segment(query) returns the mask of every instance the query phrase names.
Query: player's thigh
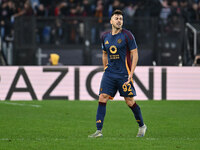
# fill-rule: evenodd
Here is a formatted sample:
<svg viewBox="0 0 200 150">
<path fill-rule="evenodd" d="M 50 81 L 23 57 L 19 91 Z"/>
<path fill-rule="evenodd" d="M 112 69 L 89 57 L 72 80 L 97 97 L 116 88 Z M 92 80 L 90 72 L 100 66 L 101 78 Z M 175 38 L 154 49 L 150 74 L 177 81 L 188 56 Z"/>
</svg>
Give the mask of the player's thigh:
<svg viewBox="0 0 200 150">
<path fill-rule="evenodd" d="M 127 80 L 127 78 L 123 78 L 120 80 L 118 80 L 118 88 L 120 95 L 120 96 L 127 97 L 132 97 L 136 96 L 136 92 L 132 82 L 131 82 L 126 85 L 125 83 Z"/>
<path fill-rule="evenodd" d="M 99 95 L 104 94 L 106 94 L 112 97 L 114 97 L 117 91 L 117 84 L 116 80 L 111 77 L 107 76 L 104 72 L 104 74 L 102 78 L 100 88 Z"/>
</svg>

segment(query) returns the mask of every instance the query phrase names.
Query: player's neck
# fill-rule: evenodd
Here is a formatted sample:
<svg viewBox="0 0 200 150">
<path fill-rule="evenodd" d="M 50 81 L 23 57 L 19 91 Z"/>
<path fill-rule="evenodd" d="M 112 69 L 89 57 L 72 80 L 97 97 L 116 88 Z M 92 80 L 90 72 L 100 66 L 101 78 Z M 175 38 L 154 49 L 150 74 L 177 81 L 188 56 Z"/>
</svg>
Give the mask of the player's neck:
<svg viewBox="0 0 200 150">
<path fill-rule="evenodd" d="M 115 35 L 121 32 L 122 30 L 122 28 L 112 28 L 112 35 Z"/>
</svg>

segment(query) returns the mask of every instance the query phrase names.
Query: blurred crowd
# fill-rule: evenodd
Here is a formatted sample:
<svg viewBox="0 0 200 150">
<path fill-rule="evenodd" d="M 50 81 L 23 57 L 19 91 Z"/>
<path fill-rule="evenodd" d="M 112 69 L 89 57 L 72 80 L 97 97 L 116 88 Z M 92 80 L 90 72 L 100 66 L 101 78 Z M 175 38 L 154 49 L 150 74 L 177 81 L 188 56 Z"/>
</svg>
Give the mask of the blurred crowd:
<svg viewBox="0 0 200 150">
<path fill-rule="evenodd" d="M 200 0 L 47 0 L 0 0 L 0 5 L 1 21 L 9 20 L 13 17 L 24 15 L 29 16 L 33 15 L 38 16 L 83 16 L 110 17 L 113 10 L 118 9 L 124 10 L 125 15 L 130 16 L 141 16 L 145 17 L 154 16 L 159 16 L 164 19 L 170 15 L 180 15 L 184 17 L 187 21 L 194 20 L 199 20 L 200 10 Z"/>
<path fill-rule="evenodd" d="M 16 17 L 21 16 L 41 16 L 45 17 L 52 16 L 71 16 L 88 17 L 86 16 L 93 17 L 98 17 L 98 21 L 101 22 L 103 17 L 110 17 L 113 10 L 120 9 L 124 11 L 124 15 L 128 18 L 135 17 L 145 17 L 143 18 L 152 17 L 158 17 L 164 20 L 172 19 L 176 19 L 176 17 L 180 16 L 184 18 L 185 22 L 191 22 L 200 20 L 200 0 L 47 0 L 0 0 L 0 17 L 1 35 L 7 35 L 2 37 L 4 37 L 9 39 L 9 35 L 12 35 L 12 26 L 14 21 Z"/>
<path fill-rule="evenodd" d="M 133 29 L 137 39 L 140 39 L 148 46 L 148 42 L 153 43 L 149 39 L 150 36 L 148 30 L 155 28 L 155 24 L 142 21 L 142 19 L 156 18 L 157 26 L 155 33 L 159 35 L 163 30 L 165 34 L 172 33 L 176 37 L 182 30 L 181 25 L 187 22 L 200 22 L 200 0 L 0 0 L 0 33 L 2 42 L 0 50 L 3 50 L 5 57 L 9 58 L 8 52 L 11 52 L 13 48 L 14 30 L 14 23 L 17 17 L 24 16 L 34 16 L 38 18 L 54 18 L 54 21 L 48 22 L 37 21 L 35 33 L 36 33 L 36 43 L 45 44 L 53 44 L 57 45 L 68 44 L 84 44 L 84 35 L 90 36 L 89 39 L 92 44 L 96 44 L 100 43 L 99 35 L 110 27 L 108 20 L 104 23 L 104 17 L 109 18 L 115 9 L 121 9 L 124 13 L 124 23 L 127 29 Z M 89 25 L 89 34 L 86 30 L 83 21 L 85 17 L 94 19 Z M 69 22 L 70 18 L 75 18 L 75 20 Z M 67 17 L 68 21 L 60 19 Z M 140 40 L 136 41 L 140 45 Z M 82 17 L 81 21 L 77 19 Z M 181 17 L 181 23 L 179 22 Z"/>
</svg>

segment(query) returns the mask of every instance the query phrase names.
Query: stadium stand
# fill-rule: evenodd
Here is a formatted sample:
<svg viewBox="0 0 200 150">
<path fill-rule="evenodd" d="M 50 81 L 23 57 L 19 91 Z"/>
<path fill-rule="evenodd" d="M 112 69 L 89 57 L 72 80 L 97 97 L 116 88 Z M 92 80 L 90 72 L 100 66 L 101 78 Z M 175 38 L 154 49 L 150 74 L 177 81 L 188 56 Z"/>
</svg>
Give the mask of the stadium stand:
<svg viewBox="0 0 200 150">
<path fill-rule="evenodd" d="M 141 56 L 148 53 L 149 57 L 148 61 L 143 63 L 139 63 L 139 65 L 153 65 L 152 62 L 156 62 L 156 65 L 178 65 L 180 55 L 184 60 L 186 54 L 184 52 L 185 29 L 186 23 L 200 22 L 200 0 L 134 0 L 85 0 L 81 1 L 75 0 L 49 0 L 48 2 L 44 0 L 0 0 L 0 11 L 1 15 L 0 20 L 1 36 L 3 41 L 2 47 L 6 52 L 9 48 L 13 50 L 12 60 L 8 59 L 11 65 L 38 65 L 38 57 L 36 57 L 38 49 L 44 50 L 50 48 L 50 49 L 67 51 L 68 50 L 83 50 L 80 64 L 93 65 L 100 65 L 99 61 L 94 61 L 90 57 L 95 57 L 99 58 L 99 53 L 94 51 L 100 49 L 100 35 L 105 31 L 110 30 L 109 19 L 112 11 L 116 9 L 122 9 L 124 13 L 124 26 L 133 32 L 139 47 Z M 26 61 L 18 61 L 27 57 L 30 58 Z M 185 61 L 183 61 L 183 65 L 191 65 Z M 67 52 L 67 55 L 73 55 L 73 52 Z M 166 56 L 170 55 L 174 55 L 168 59 Z M 29 24 L 27 20 L 31 20 L 31 25 Z M 25 25 L 26 30 L 22 31 Z M 10 45 L 10 47 L 6 46 L 3 47 L 3 45 Z M 6 55 L 6 59 L 11 57 Z M 70 65 L 73 64 L 70 60 Z M 27 40 L 29 41 L 27 45 Z"/>
</svg>

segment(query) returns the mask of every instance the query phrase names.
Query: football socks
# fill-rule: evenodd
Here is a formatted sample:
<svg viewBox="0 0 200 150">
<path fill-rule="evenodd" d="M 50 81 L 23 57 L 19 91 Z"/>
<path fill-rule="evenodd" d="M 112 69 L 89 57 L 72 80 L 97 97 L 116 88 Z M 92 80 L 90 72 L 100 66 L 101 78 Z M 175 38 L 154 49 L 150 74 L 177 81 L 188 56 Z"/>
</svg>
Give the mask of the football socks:
<svg viewBox="0 0 200 150">
<path fill-rule="evenodd" d="M 144 124 L 143 121 L 143 119 L 140 108 L 136 103 L 131 107 L 130 108 L 132 111 L 135 117 L 135 118 L 141 128 Z"/>
<path fill-rule="evenodd" d="M 98 108 L 97 111 L 96 120 L 96 124 L 97 130 L 101 130 L 103 126 L 103 123 L 106 112 L 106 103 L 99 102 Z"/>
</svg>

